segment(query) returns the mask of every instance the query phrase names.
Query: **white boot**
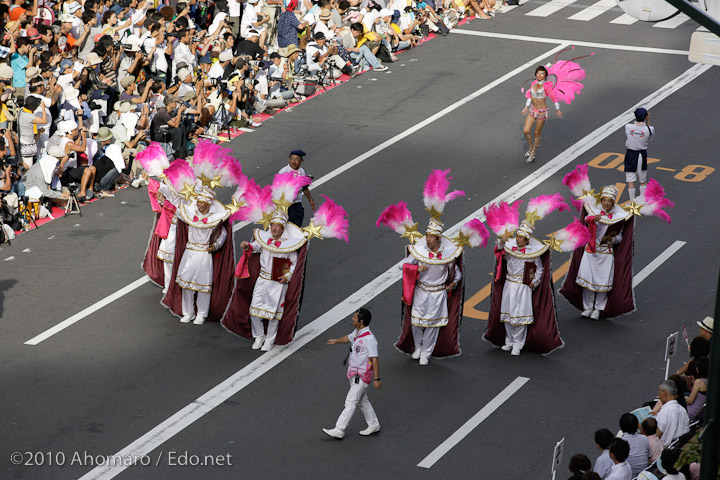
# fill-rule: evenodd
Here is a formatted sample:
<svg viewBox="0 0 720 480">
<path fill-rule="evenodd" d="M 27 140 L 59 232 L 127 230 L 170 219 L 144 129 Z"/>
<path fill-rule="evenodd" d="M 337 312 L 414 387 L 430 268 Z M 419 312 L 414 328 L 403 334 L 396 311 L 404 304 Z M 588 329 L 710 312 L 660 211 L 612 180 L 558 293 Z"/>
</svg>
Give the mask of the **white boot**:
<svg viewBox="0 0 720 480">
<path fill-rule="evenodd" d="M 195 325 L 201 325 L 205 323 L 206 319 L 206 318 L 200 315 L 197 315 L 193 323 Z"/>
<path fill-rule="evenodd" d="M 190 323 L 195 317 L 195 315 L 193 314 L 189 314 L 187 315 L 183 315 L 180 320 L 181 323 Z"/>
<path fill-rule="evenodd" d="M 256 337 L 254 342 L 252 346 L 252 349 L 255 350 L 260 349 L 263 344 L 265 337 L 263 336 L 259 336 L 261 337 Z"/>
</svg>

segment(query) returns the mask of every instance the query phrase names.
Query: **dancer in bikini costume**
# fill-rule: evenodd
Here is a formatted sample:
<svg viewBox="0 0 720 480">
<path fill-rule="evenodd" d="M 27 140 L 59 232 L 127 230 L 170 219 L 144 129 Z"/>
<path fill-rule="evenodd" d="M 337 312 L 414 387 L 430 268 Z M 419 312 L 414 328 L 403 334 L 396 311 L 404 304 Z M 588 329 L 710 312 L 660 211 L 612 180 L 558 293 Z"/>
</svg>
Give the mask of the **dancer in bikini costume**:
<svg viewBox="0 0 720 480">
<path fill-rule="evenodd" d="M 562 119 L 562 113 L 560 109 L 560 101 L 570 105 L 576 94 L 581 92 L 584 86 L 580 81 L 586 77 L 585 69 L 573 61 L 585 57 L 579 57 L 568 60 L 556 61 L 558 56 L 569 48 L 558 53 L 554 59 L 554 63 L 547 66 L 538 66 L 535 71 L 535 78 L 527 92 L 524 87 L 520 90 L 525 93 L 527 100 L 521 115 L 526 116 L 523 128 L 524 136 L 528 143 L 528 149 L 525 154 L 527 163 L 532 163 L 535 159 L 537 149 L 541 142 L 541 136 L 544 123 L 549 117 L 549 109 L 546 102 L 547 96 L 553 101 L 557 117 Z M 532 136 L 533 124 L 535 124 L 534 140 Z"/>
</svg>

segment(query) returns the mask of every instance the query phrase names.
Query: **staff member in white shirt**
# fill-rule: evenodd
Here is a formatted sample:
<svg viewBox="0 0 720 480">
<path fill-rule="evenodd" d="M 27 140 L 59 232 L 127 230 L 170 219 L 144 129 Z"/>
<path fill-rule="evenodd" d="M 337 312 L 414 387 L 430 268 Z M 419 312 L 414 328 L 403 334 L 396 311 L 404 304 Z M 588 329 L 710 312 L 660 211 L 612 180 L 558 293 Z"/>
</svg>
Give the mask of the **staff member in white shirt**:
<svg viewBox="0 0 720 480">
<path fill-rule="evenodd" d="M 362 436 L 368 436 L 380 431 L 380 425 L 374 410 L 367 397 L 366 390 L 371 381 L 376 391 L 381 388 L 377 338 L 370 332 L 371 312 L 365 308 L 361 308 L 352 316 L 352 325 L 355 329 L 352 333 L 337 339 L 329 339 L 327 345 L 334 345 L 340 343 L 351 343 L 348 359 L 348 370 L 347 374 L 350 384 L 350 388 L 345 401 L 345 407 L 338 419 L 334 428 L 330 429 L 323 429 L 324 433 L 337 439 L 342 439 L 349 422 L 359 404 L 361 410 L 368 425 L 366 429 L 359 432 Z"/>
<path fill-rule="evenodd" d="M 655 129 L 649 125 L 649 114 L 645 108 L 639 108 L 634 111 L 635 118 L 635 122 L 625 125 L 626 143 L 626 152 L 624 160 L 624 168 L 630 201 L 635 198 L 635 181 L 640 180 L 640 193 L 642 194 L 647 181 L 647 149 L 649 141 L 655 133 Z"/>
</svg>

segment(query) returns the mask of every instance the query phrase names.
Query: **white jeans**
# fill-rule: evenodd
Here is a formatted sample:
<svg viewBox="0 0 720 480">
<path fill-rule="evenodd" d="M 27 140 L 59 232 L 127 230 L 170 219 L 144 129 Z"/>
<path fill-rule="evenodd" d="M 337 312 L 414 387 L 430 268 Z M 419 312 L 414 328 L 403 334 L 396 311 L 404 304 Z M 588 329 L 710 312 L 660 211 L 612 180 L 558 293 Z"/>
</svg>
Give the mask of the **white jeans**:
<svg viewBox="0 0 720 480">
<path fill-rule="evenodd" d="M 412 325 L 412 330 L 415 348 L 416 349 L 421 349 L 421 358 L 429 358 L 434 350 L 437 340 L 440 327 L 420 327 Z"/>
<path fill-rule="evenodd" d="M 604 310 L 606 306 L 608 298 L 608 292 L 596 292 L 583 288 L 583 305 L 584 309 L 588 309 L 592 308 L 596 310 Z"/>
<path fill-rule="evenodd" d="M 211 297 L 211 293 L 200 292 L 196 292 L 192 290 L 184 289 L 182 291 L 182 311 L 183 315 L 192 315 L 195 311 L 194 295 L 197 293 L 197 316 L 201 316 L 207 318 L 209 311 Z"/>
<path fill-rule="evenodd" d="M 505 328 L 506 332 L 505 343 L 508 345 L 512 345 L 521 349 L 523 348 L 526 340 L 527 332 L 527 325 L 519 325 L 515 326 L 509 323 L 505 323 Z"/>
<path fill-rule="evenodd" d="M 265 334 L 263 319 L 255 316 L 251 316 L 252 335 L 255 338 L 266 336 L 265 342 L 267 342 L 270 344 L 274 344 L 279 326 L 279 320 L 269 320 L 268 323 L 267 334 Z"/>
<path fill-rule="evenodd" d="M 379 427 L 379 422 L 374 410 L 367 397 L 366 391 L 369 385 L 361 381 L 355 383 L 354 377 L 349 379 L 350 384 L 350 388 L 345 400 L 345 406 L 336 423 L 336 429 L 344 432 L 359 403 L 360 408 L 368 425 L 372 427 Z"/>
</svg>

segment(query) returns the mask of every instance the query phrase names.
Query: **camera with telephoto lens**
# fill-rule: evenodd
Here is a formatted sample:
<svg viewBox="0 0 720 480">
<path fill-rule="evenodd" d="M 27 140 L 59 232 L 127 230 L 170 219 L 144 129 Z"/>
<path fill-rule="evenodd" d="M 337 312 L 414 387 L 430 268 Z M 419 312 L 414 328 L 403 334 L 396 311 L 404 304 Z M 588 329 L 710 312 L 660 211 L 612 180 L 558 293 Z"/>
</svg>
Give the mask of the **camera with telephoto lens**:
<svg viewBox="0 0 720 480">
<path fill-rule="evenodd" d="M 71 182 L 73 183 L 69 183 L 67 186 L 70 196 L 76 196 L 77 188 L 78 190 L 79 184 L 76 182 Z"/>
<path fill-rule="evenodd" d="M 192 37 L 192 42 L 195 43 L 199 43 L 201 41 L 200 37 L 199 37 L 195 36 L 197 37 Z"/>
</svg>

